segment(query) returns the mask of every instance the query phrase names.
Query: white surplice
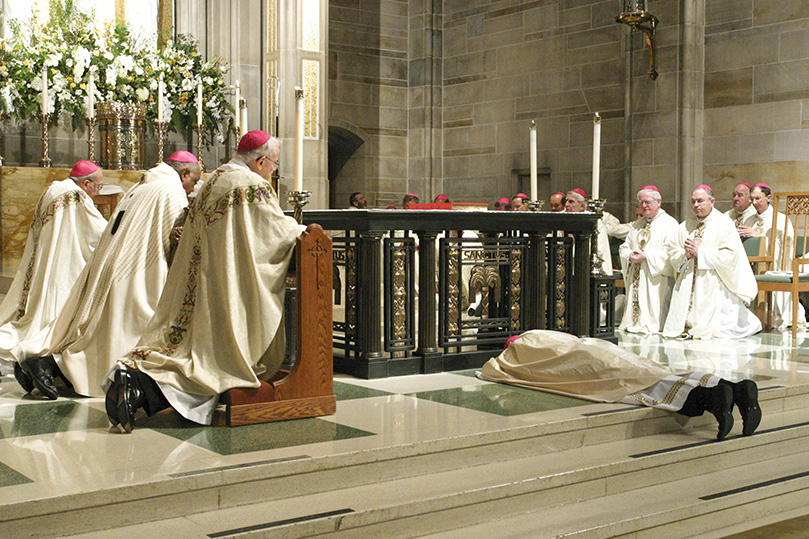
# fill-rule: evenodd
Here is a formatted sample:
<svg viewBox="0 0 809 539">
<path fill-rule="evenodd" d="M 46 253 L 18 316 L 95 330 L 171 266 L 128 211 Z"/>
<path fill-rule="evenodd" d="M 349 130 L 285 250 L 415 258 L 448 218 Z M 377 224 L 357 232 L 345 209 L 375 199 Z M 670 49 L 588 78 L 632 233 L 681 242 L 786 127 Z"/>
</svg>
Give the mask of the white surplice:
<svg viewBox="0 0 809 539">
<path fill-rule="evenodd" d="M 779 212 L 777 216 L 775 246 L 773 254 L 774 258 L 773 271 L 791 271 L 792 263 L 795 254 L 794 237 L 794 227 L 787 220 L 785 215 Z M 792 326 L 792 292 L 773 292 L 773 326 L 779 329 L 785 329 Z M 760 214 L 756 214 L 755 220 L 751 226 L 764 236 L 768 254 L 773 218 L 773 207 L 768 205 L 767 209 Z M 803 329 L 806 325 L 806 318 L 804 308 L 799 305 L 797 325 Z M 784 229 L 788 229 L 786 251 L 784 245 Z"/>
<path fill-rule="evenodd" d="M 136 348 L 123 359 L 156 381 L 171 405 L 186 418 L 204 424 L 209 424 L 220 393 L 236 387 L 254 388 L 277 371 L 284 357 L 283 308 L 286 272 L 300 228 L 294 219 L 284 215 L 271 184 L 248 169 L 242 160 L 236 157 L 213 173 L 191 205 L 163 296 L 152 319 Z"/>
<path fill-rule="evenodd" d="M 162 163 L 145 173 L 140 182 L 131 188 L 117 207 L 101 237 L 98 247 L 73 287 L 69 298 L 54 324 L 49 341 L 49 352 L 53 354 L 61 370 L 73 384 L 76 392 L 88 396 L 104 396 L 101 387 L 107 373 L 118 360 L 135 346 L 153 314 L 163 288 L 168 270 L 169 234 L 176 219 L 187 204 L 187 198 L 179 176 L 172 167 Z"/>
<path fill-rule="evenodd" d="M 677 234 L 679 223 L 661 208 L 653 219 L 649 220 L 642 218 L 632 223 L 630 231 L 620 249 L 619 253 L 626 290 L 627 304 L 619 329 L 635 333 L 651 334 L 660 332 L 668 310 L 668 301 L 673 283 L 674 271 L 669 262 L 669 257 L 666 247 L 667 239 Z M 634 249 L 641 249 L 647 257 L 645 261 L 638 263 L 629 262 L 629 256 Z"/>
<path fill-rule="evenodd" d="M 693 216 L 679 225 L 678 233 L 672 236 L 666 246 L 676 278 L 669 311 L 662 334 L 667 337 L 677 337 L 685 335 L 698 339 L 725 338 L 738 338 L 754 334 L 761 330 L 761 323 L 747 306 L 757 294 L 757 285 L 735 225 L 728 216 L 714 209 L 703 219 Z M 689 236 L 699 244 L 698 256 L 687 259 L 683 243 Z"/>
<path fill-rule="evenodd" d="M 621 402 L 676 411 L 681 409 L 691 389 L 698 386 L 711 387 L 718 383 L 719 377 L 706 373 L 676 373 L 670 368 L 628 351 L 607 341 L 590 338 L 579 338 L 566 333 L 544 330 L 531 330 L 523 334 L 498 356 L 489 360 L 478 373 L 478 377 L 485 380 L 510 384 L 598 402 Z"/>
<path fill-rule="evenodd" d="M 42 350 L 50 328 L 68 298 L 71 288 L 99 241 L 99 237 L 107 223 L 95 206 L 92 199 L 70 178 L 50 184 L 38 201 L 18 271 L 0 307 L 0 371 L 9 372 L 15 362 Z"/>
<path fill-rule="evenodd" d="M 596 230 L 597 236 L 597 248 L 599 256 L 602 258 L 602 263 L 601 268 L 605 275 L 612 275 L 613 271 L 611 251 L 610 250 L 609 238 L 603 220 L 599 219 L 597 222 Z"/>
<path fill-rule="evenodd" d="M 739 212 L 733 208 L 724 213 L 733 221 L 735 227 L 742 226 L 752 227 L 757 220 L 757 213 L 755 208 L 752 204 L 742 212 Z"/>
<path fill-rule="evenodd" d="M 621 223 L 618 218 L 608 212 L 604 211 L 602 214 L 601 220 L 604 226 L 607 235 L 619 239 L 625 239 L 630 231 L 631 223 Z"/>
</svg>

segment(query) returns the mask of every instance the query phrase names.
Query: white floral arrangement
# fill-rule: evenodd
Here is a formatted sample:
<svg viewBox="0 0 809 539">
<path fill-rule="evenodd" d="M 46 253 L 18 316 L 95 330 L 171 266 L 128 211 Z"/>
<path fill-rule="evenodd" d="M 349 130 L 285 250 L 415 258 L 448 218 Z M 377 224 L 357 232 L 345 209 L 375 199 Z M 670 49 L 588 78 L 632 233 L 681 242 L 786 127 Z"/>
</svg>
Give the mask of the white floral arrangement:
<svg viewBox="0 0 809 539">
<path fill-rule="evenodd" d="M 46 71 L 48 82 L 48 111 L 52 123 L 58 123 L 63 116 L 69 117 L 74 130 L 83 125 L 87 112 L 89 78 L 93 72 L 93 102 L 116 101 L 146 103 L 146 118 L 151 123 L 157 119 L 158 80 L 162 73 L 165 86 L 163 105 L 164 116 L 170 131 L 184 131 L 196 122 L 196 89 L 200 82 L 203 88 L 203 124 L 205 128 L 205 143 L 209 145 L 215 140 L 222 144 L 225 135 L 222 131 L 232 119 L 233 110 L 229 98 L 234 89 L 223 82 L 229 67 L 220 57 L 204 61 L 199 53 L 196 42 L 189 36 L 179 35 L 159 49 L 156 35 L 137 39 L 126 25 L 109 23 L 99 28 L 94 24 L 93 15 L 82 12 L 75 7 L 72 0 L 51 0 L 50 19 L 46 24 L 40 24 L 33 15 L 29 21 L 10 21 L 11 37 L 0 41 L 0 110 L 19 122 L 27 121 L 42 111 L 42 71 Z"/>
</svg>

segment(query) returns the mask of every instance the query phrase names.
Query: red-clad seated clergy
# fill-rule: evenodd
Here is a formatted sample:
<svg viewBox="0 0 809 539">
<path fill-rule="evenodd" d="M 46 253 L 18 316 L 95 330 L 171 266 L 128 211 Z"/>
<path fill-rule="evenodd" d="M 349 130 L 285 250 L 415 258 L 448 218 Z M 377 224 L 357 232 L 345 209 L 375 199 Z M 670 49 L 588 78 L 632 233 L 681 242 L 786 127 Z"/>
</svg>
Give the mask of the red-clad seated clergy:
<svg viewBox="0 0 809 539">
<path fill-rule="evenodd" d="M 278 141 L 263 131 L 251 131 L 241 138 L 235 157 L 212 174 L 191 204 L 165 290 L 154 316 L 135 349 L 124 357 L 110 377 L 110 384 L 107 394 L 107 412 L 112 425 L 120 424 L 127 433 L 135 427 L 135 411 L 142 407 L 150 415 L 169 405 L 189 420 L 209 425 L 220 394 L 232 388 L 255 388 L 278 371 L 285 352 L 283 317 L 286 272 L 300 228 L 294 219 L 283 214 L 270 179 L 277 166 L 280 150 Z"/>
<path fill-rule="evenodd" d="M 13 367 L 19 369 L 17 362 L 31 352 L 36 353 L 42 349 L 50 328 L 66 301 L 73 285 L 96 246 L 107 222 L 98 211 L 93 202 L 103 186 L 103 170 L 91 161 L 79 161 L 72 169 L 68 178 L 51 183 L 41 196 L 35 208 L 29 233 L 17 273 L 0 307 L 0 370 L 8 374 Z"/>
</svg>

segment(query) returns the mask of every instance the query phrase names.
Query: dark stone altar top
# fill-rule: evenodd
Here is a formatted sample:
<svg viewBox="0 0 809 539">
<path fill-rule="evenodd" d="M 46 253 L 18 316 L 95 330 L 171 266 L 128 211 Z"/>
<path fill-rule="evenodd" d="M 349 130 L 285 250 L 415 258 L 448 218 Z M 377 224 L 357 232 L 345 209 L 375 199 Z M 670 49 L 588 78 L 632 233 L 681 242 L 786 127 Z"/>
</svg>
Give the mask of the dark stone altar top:
<svg viewBox="0 0 809 539">
<path fill-rule="evenodd" d="M 514 212 L 439 210 L 339 209 L 335 210 L 311 210 L 303 212 L 303 224 L 317 223 L 327 230 L 385 231 L 390 230 L 438 231 L 451 230 L 473 230 L 485 232 L 500 232 L 508 230 L 545 233 L 560 230 L 570 232 L 593 233 L 600 215 L 589 212 L 575 213 L 553 212 Z"/>
</svg>

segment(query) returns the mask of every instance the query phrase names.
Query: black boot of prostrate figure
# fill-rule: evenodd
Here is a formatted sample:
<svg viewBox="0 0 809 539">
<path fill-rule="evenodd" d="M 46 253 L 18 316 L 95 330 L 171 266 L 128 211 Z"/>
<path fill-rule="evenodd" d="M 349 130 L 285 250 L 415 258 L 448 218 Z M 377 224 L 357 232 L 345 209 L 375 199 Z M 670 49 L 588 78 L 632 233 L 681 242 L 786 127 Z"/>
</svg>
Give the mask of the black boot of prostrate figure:
<svg viewBox="0 0 809 539">
<path fill-rule="evenodd" d="M 733 402 L 738 408 L 742 418 L 743 424 L 743 435 L 748 436 L 753 434 L 761 422 L 762 414 L 758 401 L 758 389 L 755 382 L 748 379 L 735 383 L 729 381 L 721 378 L 718 384 L 723 385 L 728 385 L 732 388 L 733 394 Z"/>
<path fill-rule="evenodd" d="M 696 387 L 689 393 L 683 406 L 677 413 L 690 417 L 700 416 L 706 411 L 710 412 L 717 420 L 718 424 L 717 439 L 721 440 L 725 438 L 732 428 L 734 422 L 732 413 L 733 403 L 733 389 L 728 385 L 721 384 L 713 387 Z"/>
</svg>

